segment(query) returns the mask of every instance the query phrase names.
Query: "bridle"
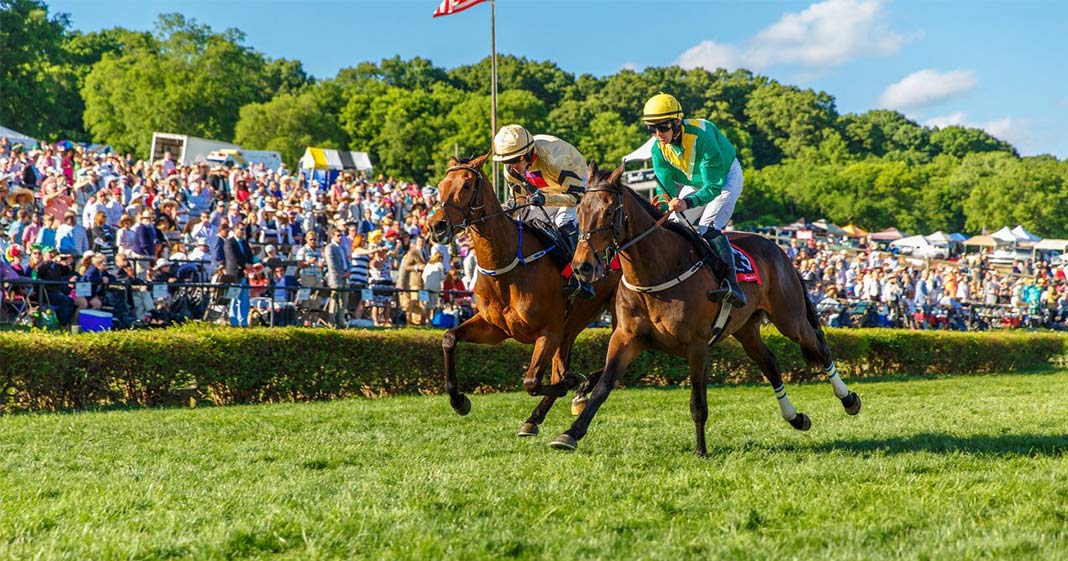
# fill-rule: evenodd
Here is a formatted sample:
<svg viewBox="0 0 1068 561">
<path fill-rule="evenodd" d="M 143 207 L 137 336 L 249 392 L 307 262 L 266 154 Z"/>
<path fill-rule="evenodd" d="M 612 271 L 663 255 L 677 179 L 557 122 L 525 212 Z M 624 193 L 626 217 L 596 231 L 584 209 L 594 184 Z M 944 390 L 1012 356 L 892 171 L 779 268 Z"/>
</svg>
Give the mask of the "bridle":
<svg viewBox="0 0 1068 561">
<path fill-rule="evenodd" d="M 577 243 L 586 243 L 596 259 L 601 270 L 607 272 L 606 264 L 610 264 L 617 255 L 621 255 L 624 250 L 634 245 L 650 234 L 670 217 L 670 213 L 666 213 L 646 230 L 629 240 L 621 240 L 625 229 L 629 223 L 629 219 L 624 209 L 623 191 L 604 187 L 597 187 L 586 190 L 586 193 L 604 192 L 616 195 L 618 201 L 608 210 L 611 214 L 610 224 L 603 225 L 590 231 L 580 231 Z M 590 240 L 593 234 L 606 230 L 612 230 L 612 239 L 610 244 L 604 249 L 602 262 L 602 255 L 596 251 Z"/>
<path fill-rule="evenodd" d="M 476 178 L 474 193 L 465 208 L 443 198 L 433 208 L 442 210 L 442 214 L 449 228 L 449 236 L 450 240 L 458 232 L 466 230 L 470 226 L 485 221 L 488 217 L 484 216 L 479 219 L 472 221 L 471 217 L 474 211 L 480 211 L 486 207 L 484 199 L 481 205 L 476 206 L 482 195 L 482 188 L 486 180 L 485 176 L 481 170 L 472 166 L 463 164 L 458 164 L 448 168 L 446 174 L 461 170 L 469 171 L 475 174 Z M 444 208 L 450 208 L 464 214 L 461 222 L 457 224 L 453 223 L 448 212 L 444 212 Z"/>
</svg>

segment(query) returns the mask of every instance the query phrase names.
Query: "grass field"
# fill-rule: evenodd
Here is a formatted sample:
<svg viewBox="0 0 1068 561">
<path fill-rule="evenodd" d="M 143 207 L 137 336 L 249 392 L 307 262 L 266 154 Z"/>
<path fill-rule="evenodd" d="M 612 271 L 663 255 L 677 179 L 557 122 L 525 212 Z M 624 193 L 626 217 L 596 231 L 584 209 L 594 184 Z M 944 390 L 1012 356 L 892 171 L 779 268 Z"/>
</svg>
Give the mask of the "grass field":
<svg viewBox="0 0 1068 561">
<path fill-rule="evenodd" d="M 793 402 L 815 422 L 810 433 L 798 433 L 782 420 L 768 386 L 720 387 L 710 389 L 709 459 L 694 458 L 687 389 L 639 389 L 614 392 L 574 454 L 551 450 L 546 444 L 572 421 L 565 404 L 557 404 L 539 436 L 521 440 L 513 435 L 535 401 L 523 394 L 475 395 L 470 416 L 456 417 L 443 396 L 240 407 L 121 411 L 0 417 L 0 559 L 500 559 L 1068 559 L 1068 434 L 1063 396 L 1068 394 L 1068 372 L 852 383 L 865 402 L 859 417 L 847 417 L 825 383 L 789 387 Z"/>
</svg>

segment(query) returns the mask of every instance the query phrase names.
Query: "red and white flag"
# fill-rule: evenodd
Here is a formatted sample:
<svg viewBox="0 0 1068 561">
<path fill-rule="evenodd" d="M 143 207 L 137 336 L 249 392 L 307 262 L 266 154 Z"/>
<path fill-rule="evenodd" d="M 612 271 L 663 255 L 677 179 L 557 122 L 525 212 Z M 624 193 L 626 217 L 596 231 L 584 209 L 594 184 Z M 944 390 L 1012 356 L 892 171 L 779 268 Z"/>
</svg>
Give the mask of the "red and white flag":
<svg viewBox="0 0 1068 561">
<path fill-rule="evenodd" d="M 450 15 L 467 9 L 486 0 L 442 0 L 432 17 L 436 17 Z"/>
</svg>

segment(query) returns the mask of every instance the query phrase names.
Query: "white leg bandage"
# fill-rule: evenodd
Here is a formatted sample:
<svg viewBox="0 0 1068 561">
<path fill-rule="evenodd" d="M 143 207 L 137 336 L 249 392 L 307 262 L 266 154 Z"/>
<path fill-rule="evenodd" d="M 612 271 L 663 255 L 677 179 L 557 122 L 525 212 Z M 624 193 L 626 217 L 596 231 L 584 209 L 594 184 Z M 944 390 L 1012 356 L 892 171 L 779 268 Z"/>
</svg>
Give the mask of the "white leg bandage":
<svg viewBox="0 0 1068 561">
<path fill-rule="evenodd" d="M 850 393 L 848 388 L 844 382 L 841 379 L 837 371 L 835 364 L 832 362 L 825 370 L 832 385 L 835 396 L 841 399 L 846 397 Z"/>
<path fill-rule="evenodd" d="M 798 413 L 788 399 L 784 385 L 781 385 L 774 389 L 780 408 L 782 416 L 785 420 L 790 421 L 797 417 Z"/>
</svg>

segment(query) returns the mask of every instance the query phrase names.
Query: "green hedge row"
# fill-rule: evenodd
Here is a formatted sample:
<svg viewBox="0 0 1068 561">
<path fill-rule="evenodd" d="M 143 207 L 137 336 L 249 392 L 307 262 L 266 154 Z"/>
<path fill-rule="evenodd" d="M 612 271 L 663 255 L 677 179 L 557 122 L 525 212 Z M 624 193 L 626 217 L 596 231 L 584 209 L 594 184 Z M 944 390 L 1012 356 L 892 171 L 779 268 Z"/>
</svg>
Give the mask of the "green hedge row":
<svg viewBox="0 0 1068 561">
<path fill-rule="evenodd" d="M 190 397 L 218 404 L 293 401 L 438 392 L 443 391 L 441 331 L 418 329 L 394 330 L 340 330 L 288 328 L 238 329 L 199 325 L 164 330 L 133 331 L 72 335 L 6 332 L 0 334 L 0 411 L 73 409 L 113 405 L 147 406 L 186 402 Z M 1053 333 L 1009 332 L 964 333 L 891 330 L 828 330 L 827 335 L 843 377 L 863 377 L 911 374 L 988 373 L 1042 369 L 1064 365 L 1068 337 Z M 457 353 L 458 376 L 465 391 L 484 392 L 518 389 L 531 348 L 511 342 L 497 346 L 459 345 Z M 623 385 L 669 385 L 685 383 L 688 375 L 685 361 L 659 353 L 643 353 L 628 370 Z M 732 338 L 714 348 L 710 378 L 715 384 L 761 381 L 761 373 Z M 590 329 L 580 337 L 573 354 L 573 367 L 586 373 L 602 366 L 610 331 Z M 820 374 L 805 371 L 798 347 L 769 327 L 764 336 L 790 381 L 807 380 Z"/>
</svg>

